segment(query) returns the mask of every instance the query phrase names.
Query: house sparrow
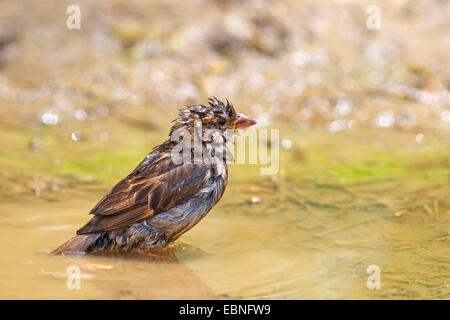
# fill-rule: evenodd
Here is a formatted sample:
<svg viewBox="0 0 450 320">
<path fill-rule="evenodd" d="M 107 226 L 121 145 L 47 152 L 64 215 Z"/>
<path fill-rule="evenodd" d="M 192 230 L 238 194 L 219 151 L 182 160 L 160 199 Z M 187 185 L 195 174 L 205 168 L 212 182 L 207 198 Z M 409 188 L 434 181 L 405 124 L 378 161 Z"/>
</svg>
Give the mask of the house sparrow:
<svg viewBox="0 0 450 320">
<path fill-rule="evenodd" d="M 78 231 L 76 236 L 51 252 L 52 254 L 71 253 L 90 253 L 110 251 L 128 251 L 148 253 L 153 249 L 165 248 L 198 223 L 222 197 L 227 184 L 227 161 L 217 161 L 217 156 L 211 161 L 195 161 L 195 155 L 203 155 L 209 152 L 214 156 L 215 151 L 213 147 L 217 140 L 217 136 L 206 134 L 209 130 L 219 134 L 225 140 L 228 133 L 254 125 L 256 121 L 235 111 L 233 106 L 228 100 L 224 103 L 216 98 L 209 98 L 209 105 L 193 105 L 181 110 L 170 131 L 169 139 L 155 148 L 131 173 L 112 188 L 89 213 L 95 216 Z M 180 143 L 172 135 L 180 131 L 189 133 L 188 154 L 187 161 L 174 161 L 178 151 L 174 152 Z M 200 128 L 200 139 L 195 132 L 195 128 Z"/>
</svg>

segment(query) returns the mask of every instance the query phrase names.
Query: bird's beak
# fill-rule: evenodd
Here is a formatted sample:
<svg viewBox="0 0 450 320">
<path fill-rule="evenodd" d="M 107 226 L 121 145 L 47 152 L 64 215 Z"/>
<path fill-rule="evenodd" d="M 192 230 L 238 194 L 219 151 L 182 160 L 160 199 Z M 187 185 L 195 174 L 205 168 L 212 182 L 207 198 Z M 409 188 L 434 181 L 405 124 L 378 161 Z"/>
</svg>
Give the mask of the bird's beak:
<svg viewBox="0 0 450 320">
<path fill-rule="evenodd" d="M 233 131 L 246 128 L 251 126 L 257 123 L 257 121 L 245 115 L 241 114 L 237 114 L 236 119 L 233 125 L 232 126 Z"/>
</svg>

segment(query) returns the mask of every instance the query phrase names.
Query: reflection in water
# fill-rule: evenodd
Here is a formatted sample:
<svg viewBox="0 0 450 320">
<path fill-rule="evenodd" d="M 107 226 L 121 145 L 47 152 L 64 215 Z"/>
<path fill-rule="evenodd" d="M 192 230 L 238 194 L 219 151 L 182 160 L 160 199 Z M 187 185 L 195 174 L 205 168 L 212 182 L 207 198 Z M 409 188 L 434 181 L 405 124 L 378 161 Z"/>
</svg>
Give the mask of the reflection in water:
<svg viewBox="0 0 450 320">
<path fill-rule="evenodd" d="M 80 268 L 83 282 L 87 281 L 90 286 L 94 286 L 101 298 L 106 299 L 213 299 L 214 295 L 211 291 L 197 276 L 189 267 L 179 261 L 174 254 L 165 255 L 160 258 L 140 255 L 126 254 L 104 254 L 93 256 L 79 256 L 73 255 L 64 257 L 64 261 L 68 266 L 75 265 Z"/>
</svg>

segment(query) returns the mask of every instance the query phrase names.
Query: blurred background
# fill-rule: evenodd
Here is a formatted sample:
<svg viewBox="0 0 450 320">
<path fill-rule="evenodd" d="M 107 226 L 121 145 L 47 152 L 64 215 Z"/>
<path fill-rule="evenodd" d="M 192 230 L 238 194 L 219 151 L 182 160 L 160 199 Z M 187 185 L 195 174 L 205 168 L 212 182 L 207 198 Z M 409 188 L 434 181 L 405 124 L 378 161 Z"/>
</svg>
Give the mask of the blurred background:
<svg viewBox="0 0 450 320">
<path fill-rule="evenodd" d="M 0 237 L 5 256 L 0 265 L 0 298 L 172 298 L 177 297 L 260 298 L 449 298 L 450 276 L 449 250 L 450 224 L 450 2 L 442 0 L 346 1 L 243 0 L 189 1 L 1 1 L 0 12 Z M 82 290 L 68 290 L 65 285 L 66 259 L 47 256 L 46 252 L 69 238 L 88 218 L 87 213 L 110 187 L 133 169 L 152 148 L 164 140 L 179 108 L 189 104 L 205 103 L 209 96 L 232 100 L 237 110 L 257 119 L 260 127 L 280 129 L 282 148 L 279 174 L 261 177 L 258 165 L 231 165 L 228 189 L 222 201 L 198 226 L 184 236 L 178 256 L 182 262 L 163 268 L 147 263 L 107 259 L 79 261 L 91 275 Z M 366 267 L 379 264 L 383 281 L 381 290 L 368 290 Z M 78 5 L 81 10 L 81 30 L 69 30 L 66 25 L 68 5 Z M 379 6 L 382 28 L 371 30 L 366 26 L 369 5 Z M 166 271 L 165 281 L 152 282 L 148 275 Z"/>
</svg>

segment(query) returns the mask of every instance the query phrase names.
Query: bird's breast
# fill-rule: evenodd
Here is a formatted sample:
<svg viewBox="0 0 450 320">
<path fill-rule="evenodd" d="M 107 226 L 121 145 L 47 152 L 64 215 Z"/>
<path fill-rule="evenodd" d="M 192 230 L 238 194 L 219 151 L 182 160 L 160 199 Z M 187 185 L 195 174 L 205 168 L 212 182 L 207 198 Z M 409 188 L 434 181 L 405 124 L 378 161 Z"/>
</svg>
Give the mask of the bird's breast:
<svg viewBox="0 0 450 320">
<path fill-rule="evenodd" d="M 215 165 L 215 173 L 218 179 L 219 177 L 226 181 L 227 180 L 227 176 L 228 172 L 226 163 L 219 163 Z"/>
</svg>

